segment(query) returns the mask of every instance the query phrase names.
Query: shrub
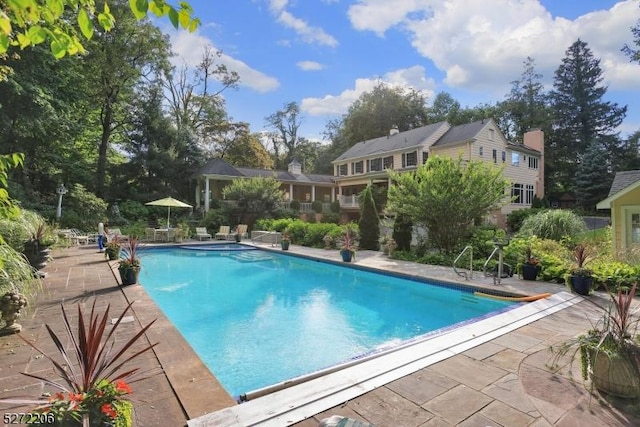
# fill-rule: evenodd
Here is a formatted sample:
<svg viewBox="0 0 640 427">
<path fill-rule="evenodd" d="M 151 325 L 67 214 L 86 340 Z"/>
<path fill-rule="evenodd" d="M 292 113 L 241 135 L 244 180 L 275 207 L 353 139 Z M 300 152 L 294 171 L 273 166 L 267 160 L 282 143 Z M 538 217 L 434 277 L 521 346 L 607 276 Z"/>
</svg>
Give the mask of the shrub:
<svg viewBox="0 0 640 427">
<path fill-rule="evenodd" d="M 512 233 L 517 233 L 520 229 L 524 220 L 529 217 L 541 212 L 541 209 L 535 208 L 527 208 L 525 209 L 520 209 L 512 212 L 508 214 L 506 219 L 507 225 L 509 229 Z"/>
<path fill-rule="evenodd" d="M 495 248 L 494 242 L 496 239 L 503 241 L 507 234 L 502 230 L 493 225 L 484 225 L 482 226 L 477 226 L 472 229 L 470 236 L 466 238 L 464 246 L 459 248 L 458 253 L 465 247 L 469 245 L 473 247 L 473 255 L 474 259 L 481 259 L 486 260 Z"/>
<path fill-rule="evenodd" d="M 298 212 L 299 212 L 300 208 L 300 202 L 297 200 L 292 200 L 290 203 L 290 209 L 295 211 Z"/>
<path fill-rule="evenodd" d="M 360 248 L 367 250 L 379 250 L 380 227 L 378 215 L 372 193 L 371 186 L 367 186 L 363 191 L 360 198 L 362 200 L 361 215 L 359 223 L 360 235 Z"/>
<path fill-rule="evenodd" d="M 149 216 L 149 208 L 143 204 L 139 202 L 131 200 L 127 200 L 120 203 L 119 208 L 121 215 L 130 221 L 146 221 Z M 167 208 L 164 208 L 165 213 Z"/>
<path fill-rule="evenodd" d="M 331 212 L 336 213 L 334 214 L 339 214 L 341 210 L 340 203 L 338 200 L 333 200 L 335 201 L 331 202 L 330 208 Z"/>
<path fill-rule="evenodd" d="M 540 277 L 542 280 L 556 282 L 560 283 L 564 281 L 564 276 L 569 270 L 570 266 L 568 249 L 558 242 L 550 239 L 541 239 L 535 236 L 529 237 L 524 237 L 520 236 L 515 238 L 510 241 L 509 245 L 504 248 L 504 260 L 516 269 L 522 263 L 523 257 L 529 247 L 539 260 L 541 267 Z"/>
<path fill-rule="evenodd" d="M 583 219 L 572 212 L 567 210 L 553 209 L 539 212 L 534 215 L 527 218 L 523 221 L 519 234 L 526 236 L 537 236 L 540 238 L 558 241 L 569 239 L 574 239 L 581 233 L 586 232 L 586 226 Z"/>
<path fill-rule="evenodd" d="M 392 238 L 396 242 L 398 251 L 409 251 L 411 245 L 413 224 L 409 216 L 404 214 L 398 214 L 395 220 L 393 225 L 393 229 Z"/>
<path fill-rule="evenodd" d="M 316 200 L 312 202 L 312 208 L 315 213 L 322 213 L 323 211 L 323 205 L 321 201 L 317 200 Z"/>
</svg>

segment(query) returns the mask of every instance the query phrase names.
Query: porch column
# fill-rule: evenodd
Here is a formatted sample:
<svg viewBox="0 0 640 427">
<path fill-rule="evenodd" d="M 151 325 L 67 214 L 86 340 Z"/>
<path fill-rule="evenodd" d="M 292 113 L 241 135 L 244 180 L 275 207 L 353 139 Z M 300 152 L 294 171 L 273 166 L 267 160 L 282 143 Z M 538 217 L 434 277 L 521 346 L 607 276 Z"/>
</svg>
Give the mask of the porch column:
<svg viewBox="0 0 640 427">
<path fill-rule="evenodd" d="M 292 201 L 293 199 L 293 185 L 291 182 L 289 185 L 289 201 Z"/>
<path fill-rule="evenodd" d="M 210 205 L 210 185 L 209 178 L 207 175 L 205 178 L 205 198 L 204 196 L 205 204 L 205 212 L 208 212 Z"/>
<path fill-rule="evenodd" d="M 336 199 L 336 189 L 337 188 L 333 187 L 331 189 L 331 202 L 334 202 Z"/>
<path fill-rule="evenodd" d="M 312 202 L 316 200 L 316 191 L 315 193 L 316 188 L 315 185 L 312 185 L 311 191 L 312 190 L 311 196 L 311 200 Z"/>
<path fill-rule="evenodd" d="M 196 186 L 195 193 L 196 207 L 197 207 L 201 206 L 201 200 L 200 196 L 201 186 L 201 182 L 202 181 L 198 180 Z"/>
</svg>

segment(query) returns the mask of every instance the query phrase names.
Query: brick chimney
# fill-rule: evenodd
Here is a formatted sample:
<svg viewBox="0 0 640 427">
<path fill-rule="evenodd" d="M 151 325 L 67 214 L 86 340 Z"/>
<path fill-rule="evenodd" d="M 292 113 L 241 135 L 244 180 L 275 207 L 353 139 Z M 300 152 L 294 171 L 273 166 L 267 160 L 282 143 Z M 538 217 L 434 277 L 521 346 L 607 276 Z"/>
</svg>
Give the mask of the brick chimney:
<svg viewBox="0 0 640 427">
<path fill-rule="evenodd" d="M 533 129 L 527 132 L 523 136 L 523 143 L 526 147 L 531 148 L 540 152 L 540 156 L 538 168 L 538 175 L 535 193 L 538 198 L 542 199 L 544 195 L 545 170 L 544 165 L 545 160 L 544 151 L 544 132 L 539 129 Z"/>
</svg>

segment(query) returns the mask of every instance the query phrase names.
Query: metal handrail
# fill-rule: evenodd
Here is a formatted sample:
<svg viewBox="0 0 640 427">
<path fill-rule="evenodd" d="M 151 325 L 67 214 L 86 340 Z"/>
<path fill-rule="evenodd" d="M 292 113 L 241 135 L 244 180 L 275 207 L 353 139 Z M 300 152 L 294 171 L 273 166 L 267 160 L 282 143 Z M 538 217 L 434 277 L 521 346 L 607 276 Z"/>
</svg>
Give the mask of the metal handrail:
<svg viewBox="0 0 640 427">
<path fill-rule="evenodd" d="M 453 266 L 454 272 L 460 276 L 465 278 L 465 280 L 469 280 L 469 278 L 473 278 L 473 249 L 470 245 L 465 247 L 454 261 Z M 467 274 L 467 271 L 458 271 L 456 264 L 465 253 L 468 249 L 470 254 L 469 261 L 469 274 Z"/>
<path fill-rule="evenodd" d="M 487 273 L 487 266 L 489 262 L 495 254 L 495 253 L 499 251 L 499 249 L 497 246 L 492 252 L 485 262 L 483 266 L 483 271 L 486 277 L 493 276 L 496 274 L 493 271 L 491 274 Z"/>
</svg>

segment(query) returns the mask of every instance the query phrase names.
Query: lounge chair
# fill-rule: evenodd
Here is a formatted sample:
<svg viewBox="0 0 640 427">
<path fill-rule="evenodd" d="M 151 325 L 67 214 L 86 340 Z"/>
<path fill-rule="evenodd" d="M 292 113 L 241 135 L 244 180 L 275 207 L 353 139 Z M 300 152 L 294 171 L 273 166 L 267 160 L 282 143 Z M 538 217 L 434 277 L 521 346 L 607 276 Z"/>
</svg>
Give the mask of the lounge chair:
<svg viewBox="0 0 640 427">
<path fill-rule="evenodd" d="M 231 240 L 236 237 L 234 235 L 239 234 L 241 238 L 248 238 L 248 225 L 244 224 L 238 224 L 235 233 L 231 233 L 229 240 Z"/>
<path fill-rule="evenodd" d="M 121 242 L 130 240 L 128 235 L 124 235 L 122 234 L 120 229 L 118 228 L 114 228 L 109 230 L 108 237 L 109 235 L 109 240 L 114 240 L 114 239 Z"/>
<path fill-rule="evenodd" d="M 220 226 L 219 232 L 215 234 L 215 239 L 220 240 L 227 240 L 230 233 L 230 226 Z"/>
<path fill-rule="evenodd" d="M 69 238 L 72 243 L 77 245 L 84 244 L 88 244 L 89 242 L 89 237 L 87 233 L 82 232 L 77 229 L 70 229 L 70 234 Z"/>
<path fill-rule="evenodd" d="M 207 240 L 212 238 L 211 234 L 208 233 L 206 227 L 196 227 L 195 230 L 196 232 L 195 237 L 199 240 Z"/>
</svg>

